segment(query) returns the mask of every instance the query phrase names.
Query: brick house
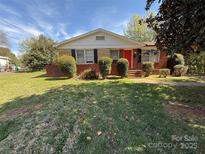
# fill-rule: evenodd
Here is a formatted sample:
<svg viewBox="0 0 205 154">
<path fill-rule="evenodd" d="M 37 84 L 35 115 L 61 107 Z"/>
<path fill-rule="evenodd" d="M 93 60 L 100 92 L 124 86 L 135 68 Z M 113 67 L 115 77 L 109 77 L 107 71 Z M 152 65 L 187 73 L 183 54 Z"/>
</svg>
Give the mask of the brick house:
<svg viewBox="0 0 205 154">
<path fill-rule="evenodd" d="M 150 61 L 154 62 L 154 64 L 156 71 L 161 68 L 165 68 L 167 65 L 167 53 L 164 51 L 159 51 L 153 42 L 138 42 L 121 35 L 102 29 L 96 29 L 96 30 L 77 36 L 61 42 L 56 45 L 59 55 L 63 55 L 64 54 L 73 56 L 76 60 L 77 66 L 77 74 L 80 74 L 84 70 L 90 68 L 95 68 L 99 72 L 97 63 L 99 58 L 103 56 L 107 56 L 113 58 L 112 70 L 111 74 L 117 74 L 116 65 L 117 60 L 122 57 L 128 59 L 129 63 L 129 75 L 136 76 L 141 76 L 142 72 L 142 63 L 146 61 Z M 52 72 L 50 70 L 50 76 L 52 76 Z"/>
</svg>

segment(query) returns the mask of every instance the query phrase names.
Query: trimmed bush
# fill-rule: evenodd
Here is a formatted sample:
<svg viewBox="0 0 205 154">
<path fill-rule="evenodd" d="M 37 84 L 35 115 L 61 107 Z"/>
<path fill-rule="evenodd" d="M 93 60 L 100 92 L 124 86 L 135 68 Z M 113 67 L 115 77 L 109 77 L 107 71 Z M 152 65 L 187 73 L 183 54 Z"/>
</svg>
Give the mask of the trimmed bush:
<svg viewBox="0 0 205 154">
<path fill-rule="evenodd" d="M 121 77 L 122 78 L 127 76 L 128 72 L 128 64 L 129 64 L 128 60 L 124 58 L 120 58 L 117 62 L 117 70 L 119 74 Z"/>
<path fill-rule="evenodd" d="M 147 77 L 152 74 L 152 73 L 154 69 L 154 63 L 152 62 L 144 62 L 142 66 L 143 70 L 145 73 L 145 77 Z"/>
<path fill-rule="evenodd" d="M 163 69 L 160 69 L 159 71 L 159 75 L 160 79 L 162 77 L 166 78 L 169 74 L 170 76 L 170 69 L 165 69 L 167 68 Z"/>
<path fill-rule="evenodd" d="M 85 80 L 91 80 L 98 79 L 98 76 L 95 69 L 91 68 L 84 70 L 81 74 L 79 78 Z"/>
<path fill-rule="evenodd" d="M 104 79 L 108 76 L 106 75 L 109 75 L 111 71 L 112 59 L 109 57 L 101 57 L 98 62 L 99 65 L 100 73 L 103 79 Z"/>
<path fill-rule="evenodd" d="M 178 65 L 174 66 L 174 76 L 178 77 L 186 74 L 188 69 L 188 67 L 183 65 Z"/>
<path fill-rule="evenodd" d="M 189 67 L 188 66 L 184 66 L 184 68 L 182 74 L 183 75 L 187 74 Z"/>
<path fill-rule="evenodd" d="M 62 72 L 66 74 L 69 78 L 72 78 L 76 73 L 76 64 L 75 60 L 72 56 L 64 55 L 60 57 L 59 57 L 57 61 L 57 63 L 59 66 Z"/>
<path fill-rule="evenodd" d="M 174 70 L 174 66 L 177 65 L 184 65 L 185 63 L 184 56 L 182 54 L 178 54 L 176 53 L 172 56 L 168 56 L 167 67 L 171 70 L 171 74 L 172 74 Z"/>
</svg>

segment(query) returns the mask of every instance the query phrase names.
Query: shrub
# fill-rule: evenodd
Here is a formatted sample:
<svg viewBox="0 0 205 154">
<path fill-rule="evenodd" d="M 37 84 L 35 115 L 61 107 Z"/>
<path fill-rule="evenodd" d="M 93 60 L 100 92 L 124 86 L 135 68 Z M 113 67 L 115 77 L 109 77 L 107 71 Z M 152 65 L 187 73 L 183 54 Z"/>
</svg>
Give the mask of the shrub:
<svg viewBox="0 0 205 154">
<path fill-rule="evenodd" d="M 186 73 L 188 69 L 188 67 L 183 65 L 178 65 L 174 66 L 174 75 L 178 77 L 178 76 L 182 76 L 182 75 L 186 74 Z"/>
<path fill-rule="evenodd" d="M 119 74 L 121 77 L 122 78 L 127 76 L 128 72 L 128 64 L 129 64 L 128 60 L 124 58 L 120 58 L 117 62 L 117 70 Z"/>
<path fill-rule="evenodd" d="M 182 54 L 178 54 L 176 53 L 172 56 L 168 56 L 168 58 L 167 65 L 170 70 L 171 70 L 171 74 L 172 74 L 174 70 L 174 66 L 177 65 L 184 65 L 185 63 L 184 56 Z"/>
<path fill-rule="evenodd" d="M 188 66 L 184 66 L 184 68 L 182 74 L 183 75 L 187 74 L 189 67 Z"/>
<path fill-rule="evenodd" d="M 159 72 L 159 77 L 163 77 L 166 78 L 168 74 L 169 76 L 170 74 L 170 69 L 160 69 Z"/>
<path fill-rule="evenodd" d="M 186 59 L 186 62 L 189 68 L 189 71 L 188 72 L 193 75 L 204 75 L 205 73 L 205 54 L 203 53 L 192 53 L 188 55 Z"/>
<path fill-rule="evenodd" d="M 89 80 L 99 79 L 98 78 L 98 76 L 95 69 L 91 68 L 85 70 L 81 73 L 80 78 L 80 79 Z"/>
<path fill-rule="evenodd" d="M 59 57 L 57 61 L 57 62 L 59 65 L 59 66 L 63 73 L 64 73 L 70 78 L 72 78 L 76 73 L 76 64 L 75 60 L 72 56 L 64 55 L 60 57 Z"/>
<path fill-rule="evenodd" d="M 102 57 L 101 59 L 100 57 L 98 64 L 99 64 L 100 74 L 101 74 L 103 79 L 105 79 L 106 78 L 109 73 L 110 75 L 111 70 L 112 60 L 110 57 Z"/>
<path fill-rule="evenodd" d="M 154 68 L 154 63 L 152 62 L 144 62 L 142 66 L 143 68 L 144 73 L 145 71 L 145 77 L 147 77 L 153 72 Z"/>
</svg>

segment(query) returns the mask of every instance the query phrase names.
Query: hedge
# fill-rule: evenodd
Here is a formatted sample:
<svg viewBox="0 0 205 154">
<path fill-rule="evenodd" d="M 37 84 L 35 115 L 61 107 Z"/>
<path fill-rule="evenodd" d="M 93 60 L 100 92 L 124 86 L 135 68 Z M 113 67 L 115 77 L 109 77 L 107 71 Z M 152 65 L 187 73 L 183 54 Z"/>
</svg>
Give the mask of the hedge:
<svg viewBox="0 0 205 154">
<path fill-rule="evenodd" d="M 119 74 L 121 77 L 122 78 L 127 76 L 128 74 L 128 64 L 129 64 L 128 60 L 124 58 L 120 58 L 117 62 L 117 70 Z"/>
<path fill-rule="evenodd" d="M 76 70 L 76 64 L 75 60 L 72 56 L 64 55 L 62 56 L 57 59 L 57 63 L 64 74 L 65 73 L 69 78 L 73 78 L 71 77 L 75 76 L 77 68 Z"/>
</svg>

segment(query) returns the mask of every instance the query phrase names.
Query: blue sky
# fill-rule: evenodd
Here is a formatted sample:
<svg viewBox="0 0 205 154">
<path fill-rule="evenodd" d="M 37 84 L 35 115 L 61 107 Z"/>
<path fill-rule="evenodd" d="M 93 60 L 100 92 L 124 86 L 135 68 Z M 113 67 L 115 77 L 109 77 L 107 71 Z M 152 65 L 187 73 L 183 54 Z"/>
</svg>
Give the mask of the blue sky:
<svg viewBox="0 0 205 154">
<path fill-rule="evenodd" d="M 89 31 L 98 28 L 103 28 L 117 33 L 122 34 L 125 27 L 130 18 L 134 15 L 139 15 L 143 16 L 147 14 L 144 8 L 145 8 L 146 0 L 0 0 L 0 29 L 7 33 L 10 44 L 10 48 L 14 53 L 19 54 L 19 43 L 23 40 L 32 36 L 43 34 L 50 37 L 56 41 L 61 41 L 69 38 Z M 152 8 L 153 12 L 157 12 L 158 5 L 156 3 Z"/>
</svg>

